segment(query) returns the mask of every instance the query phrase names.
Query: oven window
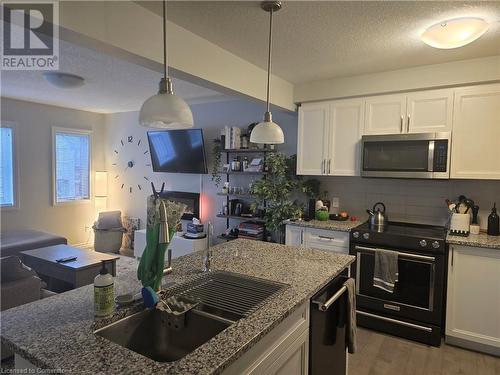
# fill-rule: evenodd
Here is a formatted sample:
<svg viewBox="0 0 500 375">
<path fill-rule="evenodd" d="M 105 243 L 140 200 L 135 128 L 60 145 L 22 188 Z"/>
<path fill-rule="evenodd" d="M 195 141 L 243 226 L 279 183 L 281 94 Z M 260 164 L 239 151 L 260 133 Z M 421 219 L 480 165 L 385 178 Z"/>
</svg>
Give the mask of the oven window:
<svg viewBox="0 0 500 375">
<path fill-rule="evenodd" d="M 380 142 L 365 142 L 363 152 L 363 170 L 368 171 L 422 171 L 424 172 L 428 170 L 428 155 L 429 141 L 382 141 Z"/>
<path fill-rule="evenodd" d="M 394 293 L 386 292 L 373 286 L 374 258 L 374 254 L 362 253 L 357 253 L 361 256 L 359 273 L 359 294 L 388 301 L 419 307 L 425 309 L 430 309 L 431 291 L 431 284 L 433 281 L 434 264 L 404 258 L 400 256 L 398 261 L 399 275 L 399 280 L 395 285 Z"/>
</svg>

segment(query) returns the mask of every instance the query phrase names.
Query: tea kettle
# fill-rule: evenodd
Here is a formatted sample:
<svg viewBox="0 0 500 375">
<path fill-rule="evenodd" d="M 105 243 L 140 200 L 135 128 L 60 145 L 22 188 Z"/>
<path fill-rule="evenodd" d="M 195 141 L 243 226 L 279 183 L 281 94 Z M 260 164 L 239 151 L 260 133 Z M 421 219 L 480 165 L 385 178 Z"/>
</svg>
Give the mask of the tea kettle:
<svg viewBox="0 0 500 375">
<path fill-rule="evenodd" d="M 369 228 L 379 232 L 383 232 L 387 226 L 388 222 L 388 218 L 385 212 L 386 208 L 382 202 L 378 202 L 374 204 L 372 211 L 368 209 L 365 211 L 370 215 L 369 220 Z M 382 211 L 376 206 L 382 206 L 383 210 Z"/>
</svg>

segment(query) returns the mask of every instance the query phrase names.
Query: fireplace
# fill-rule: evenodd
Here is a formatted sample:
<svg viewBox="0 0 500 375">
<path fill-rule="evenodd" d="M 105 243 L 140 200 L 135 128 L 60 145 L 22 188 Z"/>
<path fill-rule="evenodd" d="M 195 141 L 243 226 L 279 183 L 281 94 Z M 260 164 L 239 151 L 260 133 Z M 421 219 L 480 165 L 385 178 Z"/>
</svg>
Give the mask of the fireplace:
<svg viewBox="0 0 500 375">
<path fill-rule="evenodd" d="M 184 220 L 192 220 L 194 217 L 200 219 L 200 193 L 181 192 L 173 191 L 168 191 L 160 194 L 161 198 L 167 199 L 172 201 L 186 204 L 187 206 L 186 210 L 181 219 Z"/>
</svg>

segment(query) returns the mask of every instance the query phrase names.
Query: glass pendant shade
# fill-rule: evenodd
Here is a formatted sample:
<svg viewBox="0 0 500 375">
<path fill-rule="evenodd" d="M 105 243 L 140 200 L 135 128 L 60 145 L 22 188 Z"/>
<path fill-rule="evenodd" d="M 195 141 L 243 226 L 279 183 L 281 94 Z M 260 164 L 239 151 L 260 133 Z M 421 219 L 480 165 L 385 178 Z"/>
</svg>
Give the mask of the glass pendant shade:
<svg viewBox="0 0 500 375">
<path fill-rule="evenodd" d="M 167 21 L 166 10 L 166 0 L 163 0 L 163 62 L 164 74 L 159 84 L 159 89 L 158 94 L 149 97 L 142 105 L 139 116 L 139 124 L 145 127 L 165 129 L 184 129 L 193 127 L 193 115 L 187 103 L 180 97 L 173 94 L 173 88 L 172 81 L 168 74 L 167 51 L 167 44 L 166 25 Z"/>
<path fill-rule="evenodd" d="M 280 144 L 284 143 L 284 133 L 279 125 L 272 121 L 272 117 L 270 112 L 266 112 L 265 119 L 254 127 L 251 133 L 250 142 L 254 143 L 271 144 Z"/>
<path fill-rule="evenodd" d="M 270 14 L 269 34 L 268 55 L 267 78 L 267 87 L 266 110 L 263 121 L 257 124 L 253 129 L 250 135 L 250 142 L 262 144 L 284 144 L 284 133 L 278 124 L 272 121 L 272 115 L 270 109 L 270 79 L 271 67 L 272 45 L 273 12 L 279 11 L 282 5 L 280 1 L 263 1 L 261 4 L 261 8 Z"/>
<path fill-rule="evenodd" d="M 165 92 L 166 93 L 159 93 L 147 99 L 143 104 L 140 111 L 139 121 L 142 126 L 155 128 L 172 129 L 183 129 L 193 127 L 193 115 L 187 103 L 181 98 L 173 94 Z"/>
</svg>

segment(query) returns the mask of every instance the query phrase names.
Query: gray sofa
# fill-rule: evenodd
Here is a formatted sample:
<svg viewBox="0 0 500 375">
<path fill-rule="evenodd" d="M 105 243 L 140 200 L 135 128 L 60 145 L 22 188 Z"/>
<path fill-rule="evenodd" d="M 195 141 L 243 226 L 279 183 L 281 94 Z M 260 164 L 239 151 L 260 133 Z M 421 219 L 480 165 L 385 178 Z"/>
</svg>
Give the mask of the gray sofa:
<svg viewBox="0 0 500 375">
<path fill-rule="evenodd" d="M 39 231 L 26 229 L 22 230 L 8 231 L 0 233 L 0 257 L 4 257 L 14 255 L 18 255 L 22 251 L 30 250 L 50 246 L 61 244 L 67 244 L 67 239 L 63 237 Z"/>
<path fill-rule="evenodd" d="M 47 297 L 54 295 L 54 293 L 44 289 L 45 284 L 38 276 L 35 271 L 24 265 L 18 256 L 9 256 L 0 258 L 0 309 L 2 311 Z M 1 356 L 1 360 L 12 356 L 12 352 L 2 345 Z"/>
</svg>

